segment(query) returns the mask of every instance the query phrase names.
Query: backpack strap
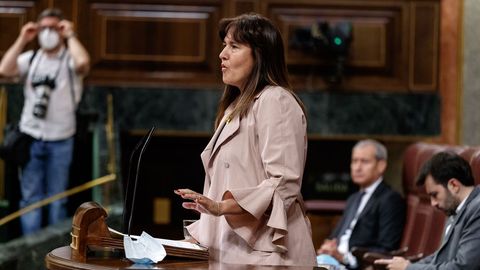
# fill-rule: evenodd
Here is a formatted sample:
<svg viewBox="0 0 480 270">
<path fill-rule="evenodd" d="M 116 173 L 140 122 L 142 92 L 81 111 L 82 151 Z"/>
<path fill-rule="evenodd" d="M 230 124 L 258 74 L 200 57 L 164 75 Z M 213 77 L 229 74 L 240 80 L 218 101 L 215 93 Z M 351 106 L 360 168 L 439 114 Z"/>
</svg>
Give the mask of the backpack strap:
<svg viewBox="0 0 480 270">
<path fill-rule="evenodd" d="M 30 59 L 29 60 L 29 65 L 31 65 L 38 51 L 38 48 L 36 51 L 35 49 Z"/>
<path fill-rule="evenodd" d="M 74 81 L 73 71 L 69 64 L 71 57 L 70 59 L 70 55 L 68 55 L 67 59 L 67 63 L 66 63 L 68 71 L 69 83 L 71 95 L 72 104 L 74 109 L 77 110 L 78 108 L 76 102 L 75 95 L 74 84 L 73 79 Z"/>
<path fill-rule="evenodd" d="M 38 54 L 39 56 L 38 51 L 40 50 L 36 49 L 38 50 L 33 50 L 33 52 L 29 60 L 28 64 L 28 68 L 27 73 L 23 76 L 21 78 L 22 81 L 26 81 L 28 78 L 32 76 L 32 65 L 33 61 Z M 38 66 L 38 63 L 37 64 Z"/>
</svg>

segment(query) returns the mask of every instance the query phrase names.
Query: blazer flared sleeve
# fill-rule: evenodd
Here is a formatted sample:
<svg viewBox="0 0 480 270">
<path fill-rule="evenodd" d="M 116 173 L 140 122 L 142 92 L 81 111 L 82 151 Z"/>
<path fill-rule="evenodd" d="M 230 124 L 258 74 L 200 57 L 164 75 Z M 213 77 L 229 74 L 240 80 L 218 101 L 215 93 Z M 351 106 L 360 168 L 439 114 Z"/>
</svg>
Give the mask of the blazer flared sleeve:
<svg viewBox="0 0 480 270">
<path fill-rule="evenodd" d="M 296 228 L 286 228 L 289 223 L 290 215 L 303 220 L 303 215 L 293 214 L 296 210 L 290 211 L 290 207 L 298 200 L 302 203 L 300 192 L 302 178 L 305 162 L 307 145 L 306 130 L 306 121 L 304 113 L 296 100 L 290 93 L 279 87 L 274 87 L 274 91 L 265 91 L 257 98 L 251 110 L 255 124 L 255 143 L 261 164 L 260 168 L 265 179 L 259 179 L 257 186 L 248 187 L 228 190 L 241 207 L 255 217 L 256 221 L 252 223 L 244 222 L 240 225 L 238 219 L 233 216 L 225 216 L 234 231 L 250 244 L 255 249 L 266 251 L 286 252 L 287 248 L 284 244 L 284 239 L 287 233 L 295 233 L 288 230 Z"/>
</svg>

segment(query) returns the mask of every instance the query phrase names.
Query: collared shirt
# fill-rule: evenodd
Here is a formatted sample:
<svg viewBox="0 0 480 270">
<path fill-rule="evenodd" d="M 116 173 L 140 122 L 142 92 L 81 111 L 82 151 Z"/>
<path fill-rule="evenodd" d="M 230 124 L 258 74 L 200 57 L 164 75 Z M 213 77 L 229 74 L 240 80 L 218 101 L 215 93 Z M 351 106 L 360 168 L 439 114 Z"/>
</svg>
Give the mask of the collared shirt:
<svg viewBox="0 0 480 270">
<path fill-rule="evenodd" d="M 465 204 L 466 201 L 468 197 L 468 195 L 457 207 L 454 215 L 449 216 L 448 218 L 451 219 L 450 222 L 447 223 L 447 226 L 445 230 L 444 236 L 446 236 L 448 233 L 453 223 L 454 223 L 455 215 L 459 213 Z"/>
<path fill-rule="evenodd" d="M 338 247 L 338 251 L 344 255 L 344 262 L 351 266 L 355 268 L 358 264 L 356 259 L 353 255 L 349 250 L 349 240 L 351 236 L 353 230 L 360 215 L 364 209 L 369 200 L 376 189 L 383 180 L 383 177 L 381 177 L 368 187 L 363 190 L 365 193 L 362 198 L 355 216 L 351 222 L 348 228 L 342 236 L 341 235 Z"/>
<path fill-rule="evenodd" d="M 21 54 L 17 59 L 17 63 L 20 74 L 24 80 L 24 106 L 22 112 L 20 123 L 20 130 L 28 134 L 37 139 L 48 141 L 62 140 L 70 137 L 75 134 L 76 121 L 75 116 L 76 107 L 82 95 L 82 77 L 75 72 L 73 60 L 64 46 L 59 51 L 59 52 L 52 56 L 48 56 L 43 50 L 39 50 L 30 64 L 30 60 L 34 52 L 30 51 Z M 55 88 L 50 93 L 45 118 L 39 118 L 33 115 L 33 110 L 39 99 L 39 92 L 32 87 L 32 79 L 36 79 L 48 76 L 55 79 Z M 72 94 L 71 85 L 73 85 L 74 95 L 74 102 L 72 99 Z M 70 82 L 71 75 L 73 82 Z"/>
</svg>

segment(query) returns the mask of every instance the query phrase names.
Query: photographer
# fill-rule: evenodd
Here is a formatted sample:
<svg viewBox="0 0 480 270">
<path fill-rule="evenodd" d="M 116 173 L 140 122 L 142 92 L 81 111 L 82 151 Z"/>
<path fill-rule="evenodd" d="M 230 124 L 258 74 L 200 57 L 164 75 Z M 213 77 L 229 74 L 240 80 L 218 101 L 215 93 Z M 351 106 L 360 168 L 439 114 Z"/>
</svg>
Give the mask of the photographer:
<svg viewBox="0 0 480 270">
<path fill-rule="evenodd" d="M 22 169 L 20 180 L 22 199 L 19 207 L 24 207 L 65 190 L 68 185 L 70 163 L 72 159 L 76 122 L 75 115 L 76 107 L 82 95 L 82 82 L 84 75 L 88 73 L 90 60 L 88 53 L 77 38 L 71 22 L 63 19 L 62 11 L 55 9 L 45 9 L 38 17 L 37 22 L 28 22 L 22 28 L 18 37 L 12 46 L 8 49 L 0 63 L 0 77 L 20 77 L 24 83 L 24 105 L 19 126 L 21 131 L 34 138 L 33 142 L 30 147 L 30 159 Z M 21 221 L 24 234 L 28 234 L 40 229 L 42 222 L 42 209 L 37 209 L 22 216 Z M 66 217 L 66 199 L 61 199 L 50 204 L 48 221 L 49 225 L 55 223 Z M 22 52 L 27 44 L 33 41 L 37 36 L 40 49 Z"/>
</svg>

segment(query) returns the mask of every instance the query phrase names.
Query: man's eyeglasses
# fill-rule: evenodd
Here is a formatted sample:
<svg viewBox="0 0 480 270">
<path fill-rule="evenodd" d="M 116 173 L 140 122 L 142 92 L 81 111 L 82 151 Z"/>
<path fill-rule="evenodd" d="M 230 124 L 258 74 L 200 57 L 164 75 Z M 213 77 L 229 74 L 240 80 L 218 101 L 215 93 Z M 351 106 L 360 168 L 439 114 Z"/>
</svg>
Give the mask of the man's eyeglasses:
<svg viewBox="0 0 480 270">
<path fill-rule="evenodd" d="M 38 29 L 38 31 L 42 31 L 46 29 L 57 31 L 60 29 L 56 26 L 40 26 Z"/>
</svg>

